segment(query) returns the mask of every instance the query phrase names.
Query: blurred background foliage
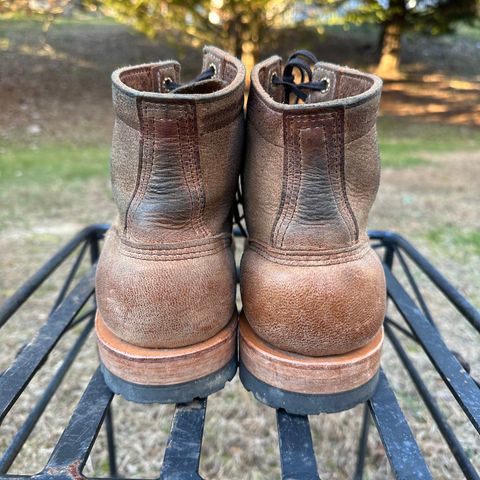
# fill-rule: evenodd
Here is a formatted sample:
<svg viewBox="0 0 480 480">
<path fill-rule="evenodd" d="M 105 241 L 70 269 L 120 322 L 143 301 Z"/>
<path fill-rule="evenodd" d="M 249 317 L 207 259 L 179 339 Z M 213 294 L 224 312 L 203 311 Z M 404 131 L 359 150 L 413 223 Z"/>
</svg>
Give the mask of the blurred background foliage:
<svg viewBox="0 0 480 480">
<path fill-rule="evenodd" d="M 18 13 L 41 14 L 44 18 L 44 32 L 48 29 L 57 16 L 70 14 L 75 10 L 98 11 L 105 15 L 132 26 L 149 37 L 172 40 L 172 32 L 181 30 L 194 48 L 204 44 L 215 44 L 230 51 L 241 58 L 249 69 L 259 57 L 259 46 L 274 41 L 278 30 L 284 27 L 292 28 L 300 25 L 315 28 L 320 34 L 326 25 L 351 25 L 376 24 L 380 26 L 377 53 L 377 72 L 384 77 L 396 78 L 400 76 L 401 39 L 404 32 L 415 31 L 430 35 L 439 35 L 452 33 L 459 22 L 473 24 L 479 17 L 479 0 L 253 0 L 27 0 L 3 0 L 0 4 L 0 14 Z"/>
</svg>

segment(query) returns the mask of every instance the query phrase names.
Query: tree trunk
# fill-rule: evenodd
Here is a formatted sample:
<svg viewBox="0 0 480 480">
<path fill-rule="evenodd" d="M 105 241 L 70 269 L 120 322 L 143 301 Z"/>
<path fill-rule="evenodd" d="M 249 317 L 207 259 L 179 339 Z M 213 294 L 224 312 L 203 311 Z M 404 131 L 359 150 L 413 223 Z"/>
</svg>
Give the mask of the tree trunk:
<svg viewBox="0 0 480 480">
<path fill-rule="evenodd" d="M 401 26 L 394 24 L 389 24 L 385 26 L 383 37 L 380 60 L 377 69 L 377 73 L 381 76 L 387 78 L 397 78 L 400 74 L 401 35 Z"/>
<path fill-rule="evenodd" d="M 390 17 L 385 24 L 380 38 L 381 44 L 381 49 L 380 60 L 376 70 L 379 75 L 385 78 L 396 78 L 400 77 L 400 66 L 401 44 L 401 39 L 405 23 L 407 11 L 405 1 L 403 0 L 391 0 L 389 8 Z"/>
</svg>

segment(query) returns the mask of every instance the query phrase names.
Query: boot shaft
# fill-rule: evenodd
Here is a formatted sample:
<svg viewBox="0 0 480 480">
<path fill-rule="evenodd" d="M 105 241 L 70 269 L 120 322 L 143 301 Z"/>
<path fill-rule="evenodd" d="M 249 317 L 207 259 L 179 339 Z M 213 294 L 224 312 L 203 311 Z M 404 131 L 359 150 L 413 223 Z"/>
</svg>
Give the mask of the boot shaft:
<svg viewBox="0 0 480 480">
<path fill-rule="evenodd" d="M 325 92 L 312 91 L 303 104 L 284 104 L 284 86 L 274 84 L 273 79 L 282 75 L 282 63 L 280 57 L 273 57 L 255 66 L 253 71 L 248 105 L 247 124 L 247 150 L 243 181 L 247 225 L 252 245 L 257 243 L 270 251 L 301 251 L 308 255 L 320 250 L 333 251 L 348 249 L 367 241 L 366 226 L 368 214 L 377 193 L 380 172 L 376 128 L 376 123 L 381 91 L 381 81 L 378 77 L 347 68 L 319 62 L 314 65 L 312 82 L 324 81 L 327 87 Z"/>
<path fill-rule="evenodd" d="M 205 47 L 202 70 L 211 68 L 213 77 L 169 91 L 170 86 L 180 83 L 180 63 L 172 61 L 123 68 L 115 71 L 112 76 L 115 118 L 111 164 L 113 196 L 118 209 L 117 229 L 124 239 L 135 244 L 165 244 L 194 241 L 231 233 L 231 207 L 235 192 L 243 142 L 243 95 L 245 70 L 240 61 L 222 51 L 212 47 Z"/>
</svg>

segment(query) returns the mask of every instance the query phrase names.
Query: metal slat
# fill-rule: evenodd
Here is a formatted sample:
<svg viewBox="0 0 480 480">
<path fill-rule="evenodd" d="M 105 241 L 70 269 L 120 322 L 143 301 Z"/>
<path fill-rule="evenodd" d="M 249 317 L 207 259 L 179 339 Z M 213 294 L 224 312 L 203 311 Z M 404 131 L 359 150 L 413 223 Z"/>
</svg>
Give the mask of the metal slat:
<svg viewBox="0 0 480 480">
<path fill-rule="evenodd" d="M 93 266 L 44 324 L 40 329 L 35 337 L 20 353 L 11 365 L 0 378 L 0 424 L 16 400 L 54 347 L 73 319 L 94 292 L 95 270 Z"/>
<path fill-rule="evenodd" d="M 410 376 L 419 394 L 423 400 L 451 451 L 459 466 L 467 479 L 472 480 L 480 480 L 479 476 L 475 470 L 462 446 L 456 437 L 452 429 L 444 417 L 435 399 L 429 392 L 427 387 L 415 367 L 413 362 L 409 359 L 407 354 L 400 342 L 393 332 L 390 326 L 386 322 L 385 327 L 385 331 L 400 359 Z"/>
<path fill-rule="evenodd" d="M 314 452 L 309 421 L 307 416 L 289 414 L 281 408 L 277 412 L 277 423 L 279 443 L 280 456 L 283 480 L 320 480 L 318 473 L 317 465 Z"/>
<path fill-rule="evenodd" d="M 92 377 L 71 418 L 67 427 L 61 436 L 45 468 L 39 476 L 46 477 L 68 474 L 73 478 L 81 478 L 81 471 L 84 466 L 102 423 L 108 407 L 113 397 L 113 393 L 108 388 L 105 383 L 99 367 Z"/>
<path fill-rule="evenodd" d="M 202 480 L 198 472 L 206 411 L 207 399 L 198 399 L 186 404 L 178 404 L 173 419 L 170 434 L 164 456 L 160 477 L 161 480 Z"/>
<path fill-rule="evenodd" d="M 90 238 L 98 238 L 104 234 L 108 229 L 109 225 L 100 224 L 102 225 L 91 225 L 82 230 L 73 238 L 59 251 L 50 259 L 33 275 L 10 297 L 0 306 L 0 327 L 6 323 L 9 319 L 50 275 L 59 267 L 82 242 Z"/>
<path fill-rule="evenodd" d="M 471 325 L 480 333 L 480 311 L 473 306 L 426 258 L 409 242 L 400 235 L 389 231 L 377 231 L 373 230 L 368 232 L 370 238 L 381 240 L 389 250 L 394 248 L 403 250 L 415 264 L 448 299 Z"/>
<path fill-rule="evenodd" d="M 459 403 L 476 429 L 480 434 L 480 389 L 445 344 L 439 333 L 435 328 L 426 318 L 388 268 L 385 268 L 388 294 L 399 311 L 417 337 L 419 342 L 448 387 Z"/>
<path fill-rule="evenodd" d="M 19 429 L 0 460 L 0 473 L 6 473 L 16 458 L 21 449 L 43 413 L 49 402 L 57 390 L 66 374 L 73 363 L 93 327 L 93 322 L 90 321 L 79 336 L 67 354 L 61 365 L 55 373 L 46 389 L 31 411 L 24 423 Z"/>
<path fill-rule="evenodd" d="M 378 386 L 374 395 L 368 403 L 369 407 L 396 479 L 401 480 L 409 480 L 413 479 L 420 480 L 432 478 L 429 470 L 415 440 L 413 435 L 393 392 L 383 371 L 381 369 Z"/>
</svg>

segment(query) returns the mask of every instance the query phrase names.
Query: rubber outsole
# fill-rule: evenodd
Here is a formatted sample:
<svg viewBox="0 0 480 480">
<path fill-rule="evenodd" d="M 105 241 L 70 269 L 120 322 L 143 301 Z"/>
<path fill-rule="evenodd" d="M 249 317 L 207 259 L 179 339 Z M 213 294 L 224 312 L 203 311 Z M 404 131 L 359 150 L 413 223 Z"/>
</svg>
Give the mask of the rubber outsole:
<svg viewBox="0 0 480 480">
<path fill-rule="evenodd" d="M 159 403 L 163 404 L 186 403 L 191 401 L 196 398 L 204 398 L 220 390 L 235 376 L 237 368 L 237 362 L 236 358 L 232 358 L 224 367 L 204 377 L 187 382 L 172 385 L 160 386 L 142 385 L 133 383 L 122 379 L 112 373 L 102 364 L 101 367 L 105 382 L 110 389 L 116 394 L 120 395 L 127 400 L 138 403 Z"/>
<path fill-rule="evenodd" d="M 378 383 L 379 371 L 366 383 L 352 390 L 343 392 L 328 394 L 307 394 L 289 391 L 269 385 L 255 377 L 240 361 L 239 370 L 240 378 L 245 388 L 251 392 L 257 400 L 273 408 L 279 409 L 281 408 L 292 414 L 307 415 L 314 415 L 322 413 L 335 413 L 353 408 L 355 406 L 368 400 L 374 393 Z"/>
</svg>

